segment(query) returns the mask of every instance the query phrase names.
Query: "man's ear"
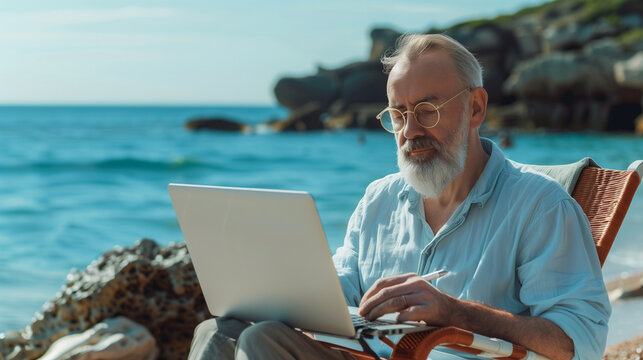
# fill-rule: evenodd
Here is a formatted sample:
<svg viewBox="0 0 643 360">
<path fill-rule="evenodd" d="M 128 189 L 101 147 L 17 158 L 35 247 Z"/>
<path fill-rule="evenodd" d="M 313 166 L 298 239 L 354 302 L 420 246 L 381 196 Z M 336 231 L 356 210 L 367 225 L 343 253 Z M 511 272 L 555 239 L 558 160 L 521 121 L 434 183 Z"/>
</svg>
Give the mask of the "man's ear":
<svg viewBox="0 0 643 360">
<path fill-rule="evenodd" d="M 476 128 L 480 127 L 485 118 L 486 114 L 488 95 L 485 89 L 481 87 L 478 87 L 471 90 L 470 102 L 469 103 L 471 121 L 470 124 L 472 128 Z"/>
</svg>

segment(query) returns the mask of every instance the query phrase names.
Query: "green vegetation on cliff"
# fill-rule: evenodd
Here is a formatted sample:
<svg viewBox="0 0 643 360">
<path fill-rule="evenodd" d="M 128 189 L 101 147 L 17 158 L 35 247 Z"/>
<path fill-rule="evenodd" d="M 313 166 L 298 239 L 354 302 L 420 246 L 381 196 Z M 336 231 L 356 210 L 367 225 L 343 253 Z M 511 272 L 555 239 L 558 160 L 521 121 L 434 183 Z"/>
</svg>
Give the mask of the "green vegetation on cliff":
<svg viewBox="0 0 643 360">
<path fill-rule="evenodd" d="M 622 16 L 633 13 L 643 13 L 643 2 L 639 0 L 557 0 L 538 5 L 524 8 L 512 14 L 504 14 L 491 18 L 475 19 L 459 23 L 453 26 L 454 28 L 463 27 L 476 28 L 483 25 L 503 25 L 510 24 L 520 19 L 527 17 L 533 17 L 543 20 L 556 20 L 562 23 L 576 22 L 582 25 L 590 23 L 602 18 L 607 22 L 613 24 L 619 24 Z"/>
<path fill-rule="evenodd" d="M 643 13 L 643 3 L 639 0 L 582 0 L 578 2 L 583 4 L 582 14 L 580 19 L 582 23 L 587 23 L 592 22 L 600 18 L 604 18 L 613 23 L 616 21 L 620 21 L 621 16 L 633 13 Z"/>
<path fill-rule="evenodd" d="M 643 41 L 643 28 L 635 28 L 637 29 L 632 29 L 622 34 L 616 38 L 616 41 L 625 46 L 628 47 L 636 43 L 636 42 Z"/>
</svg>

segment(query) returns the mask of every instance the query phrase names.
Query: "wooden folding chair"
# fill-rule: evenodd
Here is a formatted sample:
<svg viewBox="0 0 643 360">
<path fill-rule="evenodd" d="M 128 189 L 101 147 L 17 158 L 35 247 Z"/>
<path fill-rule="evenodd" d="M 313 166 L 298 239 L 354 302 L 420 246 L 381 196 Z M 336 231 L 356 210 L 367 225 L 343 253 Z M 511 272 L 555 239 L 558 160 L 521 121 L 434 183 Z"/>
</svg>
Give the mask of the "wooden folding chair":
<svg viewBox="0 0 643 360">
<path fill-rule="evenodd" d="M 626 171 L 605 169 L 594 167 L 586 167 L 582 170 L 571 195 L 579 204 L 588 218 L 601 266 L 603 265 L 643 175 L 643 160 L 637 160 L 630 165 Z M 390 360 L 425 360 L 436 346 L 442 346 L 486 358 L 501 359 L 547 359 L 519 345 L 506 341 L 488 337 L 455 327 L 449 326 L 417 333 L 407 334 L 396 344 L 386 338 L 379 339 L 394 349 Z M 362 352 L 327 343 L 327 346 L 347 351 L 360 360 L 373 360 L 374 357 Z"/>
</svg>

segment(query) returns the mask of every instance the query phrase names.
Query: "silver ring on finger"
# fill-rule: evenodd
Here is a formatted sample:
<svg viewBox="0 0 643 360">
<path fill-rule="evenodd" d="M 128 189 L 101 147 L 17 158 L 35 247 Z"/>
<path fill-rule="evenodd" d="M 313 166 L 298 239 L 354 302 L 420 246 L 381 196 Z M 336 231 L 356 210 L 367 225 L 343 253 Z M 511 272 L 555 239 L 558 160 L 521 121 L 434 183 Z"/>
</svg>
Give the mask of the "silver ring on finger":
<svg viewBox="0 0 643 360">
<path fill-rule="evenodd" d="M 402 295 L 402 299 L 404 304 L 403 307 L 403 309 L 407 309 L 409 306 L 405 295 Z"/>
</svg>

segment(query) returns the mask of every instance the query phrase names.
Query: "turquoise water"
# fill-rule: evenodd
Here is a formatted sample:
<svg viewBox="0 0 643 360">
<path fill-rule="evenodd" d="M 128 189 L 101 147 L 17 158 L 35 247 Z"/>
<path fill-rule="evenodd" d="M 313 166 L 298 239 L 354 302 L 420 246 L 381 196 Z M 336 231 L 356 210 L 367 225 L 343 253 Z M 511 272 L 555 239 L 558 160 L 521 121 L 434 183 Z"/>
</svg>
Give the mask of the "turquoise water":
<svg viewBox="0 0 643 360">
<path fill-rule="evenodd" d="M 222 115 L 254 123 L 285 115 L 285 109 L 270 107 L 0 107 L 0 332 L 24 328 L 37 310 L 59 290 L 71 268 L 82 269 L 103 252 L 117 245 L 128 246 L 145 236 L 162 244 L 183 241 L 166 189 L 169 182 L 303 190 L 313 193 L 332 251 L 341 244 L 348 219 L 368 182 L 396 170 L 394 139 L 388 133 L 355 131 L 290 134 L 250 134 L 210 132 L 193 133 L 181 128 L 188 118 L 205 115 Z M 513 137 L 516 146 L 505 151 L 508 156 L 520 162 L 547 164 L 572 162 L 590 155 L 603 167 L 625 169 L 633 159 L 643 159 L 643 139 L 630 136 L 579 134 L 520 134 Z M 643 270 L 643 191 L 638 192 L 604 269 L 606 279 L 626 271 Z"/>
</svg>

